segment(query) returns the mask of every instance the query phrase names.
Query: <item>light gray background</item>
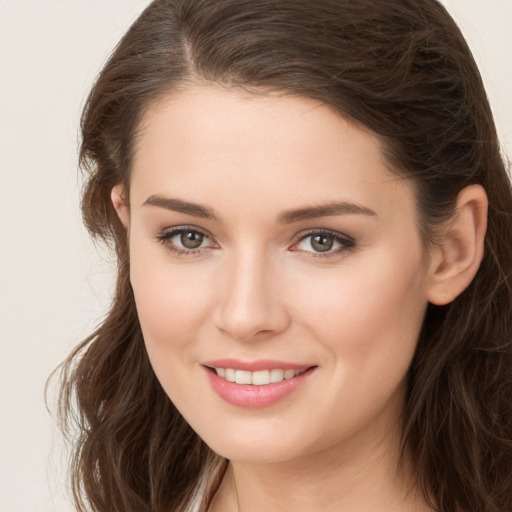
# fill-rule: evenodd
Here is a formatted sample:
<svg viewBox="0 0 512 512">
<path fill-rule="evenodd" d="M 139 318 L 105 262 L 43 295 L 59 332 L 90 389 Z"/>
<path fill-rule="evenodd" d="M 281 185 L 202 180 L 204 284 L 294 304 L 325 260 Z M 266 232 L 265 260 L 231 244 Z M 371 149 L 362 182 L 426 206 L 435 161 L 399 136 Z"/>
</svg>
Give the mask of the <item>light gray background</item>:
<svg viewBox="0 0 512 512">
<path fill-rule="evenodd" d="M 43 401 L 45 381 L 50 373 L 78 342 L 100 321 L 108 303 L 112 279 L 112 263 L 106 254 L 92 245 L 82 227 L 78 207 L 80 184 L 77 173 L 78 121 L 81 107 L 96 75 L 109 52 L 128 26 L 149 2 L 144 0 L 0 0 L 0 422 L 0 512 L 69 512 L 62 443 Z M 512 0 L 444 0 L 445 4 L 455 17 L 469 41 L 485 80 L 505 151 L 512 157 L 512 32 Z"/>
</svg>

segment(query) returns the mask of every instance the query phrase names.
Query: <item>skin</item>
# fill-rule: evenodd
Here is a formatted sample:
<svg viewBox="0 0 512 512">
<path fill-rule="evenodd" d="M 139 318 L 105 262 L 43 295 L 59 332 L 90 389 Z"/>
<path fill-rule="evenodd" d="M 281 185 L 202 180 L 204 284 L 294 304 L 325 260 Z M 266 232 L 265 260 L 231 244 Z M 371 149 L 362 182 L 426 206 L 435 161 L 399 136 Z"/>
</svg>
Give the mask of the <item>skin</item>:
<svg viewBox="0 0 512 512">
<path fill-rule="evenodd" d="M 318 102 L 304 97 L 268 95 L 252 96 L 210 85 L 198 85 L 160 100 L 146 110 L 135 152 L 128 201 L 126 186 L 115 186 L 111 199 L 129 235 L 131 280 L 148 353 L 158 379 L 183 416 L 212 449 L 232 462 L 209 510 L 278 511 L 429 511 L 412 482 L 413 472 L 407 455 L 398 469 L 400 422 L 406 379 L 428 302 L 447 304 L 469 284 L 481 260 L 486 208 L 485 192 L 479 187 L 469 187 L 460 195 L 458 221 L 451 223 L 443 244 L 426 255 L 419 230 L 413 184 L 390 172 L 382 156 L 377 136 Z M 222 400 L 211 388 L 203 363 L 227 357 L 245 361 L 272 359 L 316 367 L 307 381 L 290 395 L 272 406 L 255 409 L 239 408 Z M 365 209 L 298 220 L 284 224 L 276 222 L 287 211 L 343 201 Z M 199 204 L 215 212 L 216 219 L 175 211 L 148 199 L 157 196 Z M 186 226 L 205 235 L 199 247 L 184 255 L 171 249 L 183 247 L 179 234 L 171 236 L 172 230 Z M 341 237 L 327 252 L 319 253 L 310 235 L 327 230 Z"/>
</svg>

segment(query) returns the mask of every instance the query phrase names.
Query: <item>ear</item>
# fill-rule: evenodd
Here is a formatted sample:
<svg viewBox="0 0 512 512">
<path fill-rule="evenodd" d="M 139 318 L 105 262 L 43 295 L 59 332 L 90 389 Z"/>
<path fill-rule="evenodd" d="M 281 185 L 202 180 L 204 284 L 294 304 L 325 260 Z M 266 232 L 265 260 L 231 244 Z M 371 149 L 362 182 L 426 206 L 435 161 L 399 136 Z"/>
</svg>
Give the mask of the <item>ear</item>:
<svg viewBox="0 0 512 512">
<path fill-rule="evenodd" d="M 441 234 L 440 241 L 436 246 L 431 257 L 429 273 L 428 292 L 427 298 L 433 305 L 445 305 L 451 302 L 468 287 L 476 274 L 483 258 L 484 250 L 484 240 L 487 227 L 487 216 L 488 202 L 486 193 L 483 187 L 479 185 L 472 185 L 463 189 L 458 195 L 456 210 L 452 219 L 448 221 Z"/>
<path fill-rule="evenodd" d="M 111 192 L 111 199 L 115 210 L 120 221 L 126 230 L 128 229 L 130 217 L 129 207 L 126 199 L 125 198 L 125 189 L 121 184 L 114 186 Z"/>
</svg>

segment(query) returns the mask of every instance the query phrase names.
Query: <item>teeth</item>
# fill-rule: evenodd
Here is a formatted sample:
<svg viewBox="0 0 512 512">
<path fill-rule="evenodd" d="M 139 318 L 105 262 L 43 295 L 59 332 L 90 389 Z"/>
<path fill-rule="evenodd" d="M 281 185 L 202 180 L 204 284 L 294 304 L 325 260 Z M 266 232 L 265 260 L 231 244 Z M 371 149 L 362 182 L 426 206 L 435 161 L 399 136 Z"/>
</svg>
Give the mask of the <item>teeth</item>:
<svg viewBox="0 0 512 512">
<path fill-rule="evenodd" d="M 284 370 L 278 369 L 274 369 L 270 371 L 270 382 L 274 383 L 282 381 L 284 378 Z"/>
<path fill-rule="evenodd" d="M 250 384 L 258 386 L 273 383 L 281 382 L 282 380 L 289 379 L 302 374 L 306 371 L 305 369 L 301 370 L 289 370 L 277 369 L 257 371 L 253 372 L 228 368 L 215 368 L 216 374 L 230 382 L 235 382 L 238 384 Z"/>
<path fill-rule="evenodd" d="M 293 370 L 285 370 L 284 373 L 284 379 L 289 379 L 295 376 L 295 371 Z"/>
<path fill-rule="evenodd" d="M 270 383 L 270 371 L 268 370 L 262 370 L 264 371 L 260 371 L 252 372 L 251 384 L 255 385 L 265 385 Z"/>
<path fill-rule="evenodd" d="M 235 381 L 238 384 L 251 384 L 252 382 L 251 372 L 249 371 L 236 370 L 236 374 Z"/>
</svg>

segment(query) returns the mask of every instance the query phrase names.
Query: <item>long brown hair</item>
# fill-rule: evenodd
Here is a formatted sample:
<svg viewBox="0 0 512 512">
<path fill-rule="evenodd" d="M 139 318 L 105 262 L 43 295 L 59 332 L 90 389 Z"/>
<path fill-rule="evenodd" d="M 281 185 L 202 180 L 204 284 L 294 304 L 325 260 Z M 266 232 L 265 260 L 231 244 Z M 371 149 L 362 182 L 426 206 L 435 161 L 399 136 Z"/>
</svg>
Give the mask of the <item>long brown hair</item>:
<svg viewBox="0 0 512 512">
<path fill-rule="evenodd" d="M 425 242 L 431 242 L 435 226 L 452 215 L 458 193 L 469 184 L 483 184 L 490 202 L 484 260 L 470 287 L 448 306 L 429 306 L 410 373 L 404 416 L 403 445 L 412 451 L 418 482 L 431 506 L 439 511 L 510 512 L 512 503 L 512 193 L 480 75 L 460 30 L 437 0 L 155 0 L 123 37 L 99 76 L 89 96 L 82 118 L 81 164 L 87 175 L 82 204 L 84 220 L 90 233 L 115 247 L 118 258 L 118 278 L 114 301 L 102 325 L 73 352 L 63 366 L 60 412 L 65 431 L 76 432 L 71 470 L 77 509 L 100 512 L 185 510 L 207 469 L 223 463 L 189 427 L 157 382 L 146 354 L 129 281 L 129 261 L 125 235 L 110 202 L 110 191 L 115 184 L 129 185 L 132 152 L 139 122 L 146 108 L 159 97 L 198 82 L 214 82 L 260 94 L 270 91 L 302 95 L 326 102 L 341 114 L 357 120 L 380 136 L 388 164 L 400 175 L 414 179 Z"/>
</svg>

